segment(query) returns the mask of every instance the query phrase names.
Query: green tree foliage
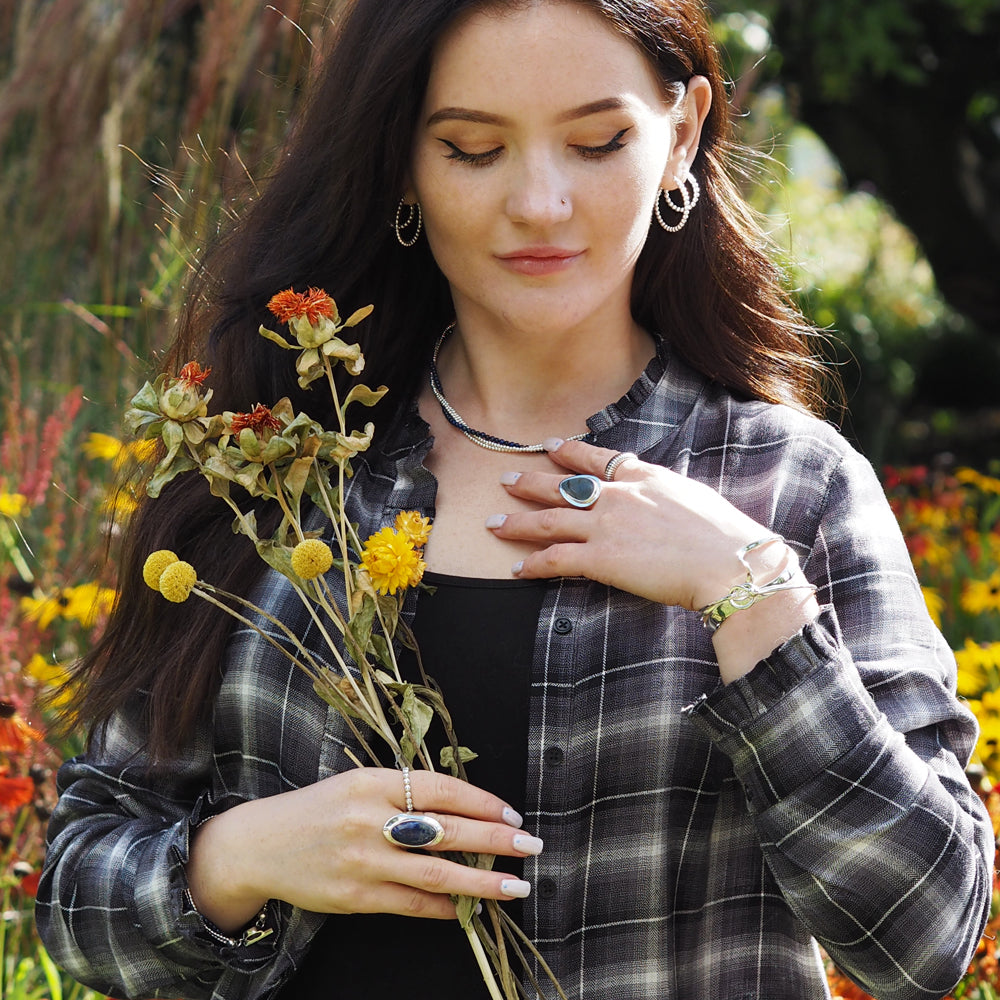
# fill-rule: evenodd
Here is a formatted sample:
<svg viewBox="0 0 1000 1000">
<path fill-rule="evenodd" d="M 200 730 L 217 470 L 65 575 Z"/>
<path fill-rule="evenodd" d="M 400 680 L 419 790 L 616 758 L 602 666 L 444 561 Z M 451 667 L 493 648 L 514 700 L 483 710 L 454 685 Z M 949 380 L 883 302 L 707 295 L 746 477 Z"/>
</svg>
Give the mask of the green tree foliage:
<svg viewBox="0 0 1000 1000">
<path fill-rule="evenodd" d="M 934 269 L 938 286 L 949 303 L 995 339 L 1000 333 L 1000 0 L 729 0 L 716 0 L 715 9 L 721 13 L 751 9 L 765 22 L 774 43 L 758 71 L 761 79 L 781 81 L 797 118 L 809 125 L 832 150 L 852 187 L 869 183 L 916 235 Z"/>
</svg>

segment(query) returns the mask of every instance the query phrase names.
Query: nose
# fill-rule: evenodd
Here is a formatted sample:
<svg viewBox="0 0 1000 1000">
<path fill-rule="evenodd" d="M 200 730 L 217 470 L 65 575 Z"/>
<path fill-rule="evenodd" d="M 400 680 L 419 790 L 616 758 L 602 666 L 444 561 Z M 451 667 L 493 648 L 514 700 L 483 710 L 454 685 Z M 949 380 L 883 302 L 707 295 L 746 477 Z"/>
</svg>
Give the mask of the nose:
<svg viewBox="0 0 1000 1000">
<path fill-rule="evenodd" d="M 568 178 L 551 160 L 539 158 L 524 162 L 513 172 L 507 197 L 506 214 L 514 222 L 541 227 L 549 226 L 567 219 L 572 215 L 572 200 Z"/>
</svg>

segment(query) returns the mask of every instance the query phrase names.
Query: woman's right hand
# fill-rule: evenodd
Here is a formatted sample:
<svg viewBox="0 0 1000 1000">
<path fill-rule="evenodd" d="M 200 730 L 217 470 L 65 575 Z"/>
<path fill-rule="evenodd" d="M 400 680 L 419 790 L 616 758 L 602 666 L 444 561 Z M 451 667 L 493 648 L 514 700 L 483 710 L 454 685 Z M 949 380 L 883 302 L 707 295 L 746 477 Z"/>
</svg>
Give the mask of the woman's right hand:
<svg viewBox="0 0 1000 1000">
<path fill-rule="evenodd" d="M 450 894 L 502 899 L 528 895 L 531 885 L 501 871 L 480 870 L 443 858 L 439 852 L 462 851 L 519 857 L 540 853 L 542 841 L 520 831 L 521 817 L 500 798 L 448 775 L 423 771 L 410 771 L 415 811 L 431 813 L 444 827 L 444 838 L 427 853 L 409 851 L 388 843 L 381 830 L 387 818 L 406 810 L 401 772 L 387 768 L 362 768 L 344 772 L 297 790 L 241 804 L 207 821 L 193 835 L 187 873 L 191 894 L 200 912 L 226 933 L 235 933 L 248 924 L 268 898 L 282 899 L 298 907 L 324 913 L 381 912 L 444 919 L 456 917 Z"/>
</svg>

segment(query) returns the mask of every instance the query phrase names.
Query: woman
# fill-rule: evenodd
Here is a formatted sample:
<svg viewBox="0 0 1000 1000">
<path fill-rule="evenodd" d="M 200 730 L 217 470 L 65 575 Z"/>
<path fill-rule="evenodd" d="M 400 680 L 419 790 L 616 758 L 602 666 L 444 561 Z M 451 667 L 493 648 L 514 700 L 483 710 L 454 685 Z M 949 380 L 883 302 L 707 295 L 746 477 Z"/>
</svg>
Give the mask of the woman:
<svg viewBox="0 0 1000 1000">
<path fill-rule="evenodd" d="M 352 768 L 341 750 L 346 738 L 304 681 L 256 639 L 206 611 L 167 612 L 155 595 L 127 582 L 110 632 L 83 665 L 79 709 L 96 724 L 88 754 L 65 765 L 37 913 L 46 944 L 75 976 L 120 995 L 213 997 L 386 996 L 417 987 L 441 997 L 477 996 L 449 893 L 508 900 L 572 998 L 824 997 L 816 940 L 878 998 L 940 997 L 959 979 L 980 936 L 991 894 L 992 828 L 962 773 L 976 730 L 955 696 L 951 653 L 929 621 L 906 552 L 871 470 L 830 427 L 809 414 L 820 384 L 804 326 L 786 302 L 723 164 L 728 154 L 724 91 L 708 28 L 697 0 L 357 0 L 344 15 L 337 45 L 273 181 L 203 271 L 211 315 L 190 314 L 174 357 L 188 361 L 209 324 L 216 406 L 239 410 L 286 394 L 316 417 L 319 401 L 296 390 L 290 365 L 256 334 L 264 304 L 277 289 L 321 285 L 350 307 L 377 305 L 361 331 L 372 384 L 390 385 L 376 445 L 357 466 L 348 503 L 364 537 L 408 508 L 435 518 L 426 558 L 436 593 L 409 600 L 426 662 L 446 693 L 460 733 L 489 759 L 470 765 L 471 785 L 415 771 L 411 799 L 441 821 L 445 838 L 425 854 L 388 844 L 380 827 L 407 803 L 397 770 Z M 234 552 L 229 517 L 197 483 L 183 481 L 134 522 L 125 579 L 135 581 L 146 553 L 169 546 L 222 586 L 244 590 L 259 572 L 254 552 Z M 253 586 L 257 602 L 297 626 L 284 579 L 266 575 Z M 472 870 L 440 856 L 447 849 L 497 853 L 495 871 Z"/>
</svg>

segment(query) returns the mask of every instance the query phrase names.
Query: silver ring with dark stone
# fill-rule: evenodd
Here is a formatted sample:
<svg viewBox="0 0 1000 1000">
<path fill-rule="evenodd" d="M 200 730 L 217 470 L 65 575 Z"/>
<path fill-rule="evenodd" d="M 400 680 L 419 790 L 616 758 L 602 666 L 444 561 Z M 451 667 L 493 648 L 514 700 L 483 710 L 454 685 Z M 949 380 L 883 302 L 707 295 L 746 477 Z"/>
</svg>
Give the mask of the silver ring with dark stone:
<svg viewBox="0 0 1000 1000">
<path fill-rule="evenodd" d="M 579 474 L 564 478 L 559 484 L 559 492 L 563 499 L 571 506 L 582 509 L 588 509 L 595 504 L 600 495 L 602 487 L 601 480 L 592 475 Z"/>
<path fill-rule="evenodd" d="M 434 818 L 425 814 L 408 812 L 403 812 L 390 817 L 385 823 L 382 831 L 387 841 L 396 846 L 404 848 L 424 848 L 434 846 L 444 838 L 444 830 L 441 824 Z"/>
</svg>

